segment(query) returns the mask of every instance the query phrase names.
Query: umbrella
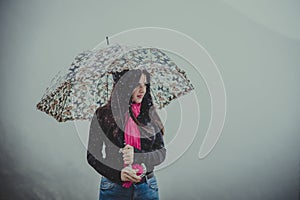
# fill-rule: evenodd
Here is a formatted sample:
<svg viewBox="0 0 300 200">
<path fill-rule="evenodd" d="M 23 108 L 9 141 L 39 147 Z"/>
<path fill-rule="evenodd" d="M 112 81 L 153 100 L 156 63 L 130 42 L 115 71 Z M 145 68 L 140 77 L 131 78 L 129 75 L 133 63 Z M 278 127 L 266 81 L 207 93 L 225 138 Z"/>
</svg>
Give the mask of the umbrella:
<svg viewBox="0 0 300 200">
<path fill-rule="evenodd" d="M 147 48 L 123 46 L 117 44 L 95 51 L 87 51 L 83 52 L 77 56 L 65 75 L 59 75 L 52 80 L 51 87 L 46 89 L 45 93 L 41 100 L 37 105 L 38 109 L 45 112 L 61 122 L 69 120 L 86 119 L 92 119 L 94 112 L 97 108 L 106 104 L 112 91 L 113 79 L 113 74 L 126 70 L 139 69 L 145 69 L 151 74 L 151 92 L 154 99 L 154 105 L 160 109 L 166 106 L 173 100 L 185 94 L 194 89 L 184 70 L 180 69 L 164 52 L 157 48 Z"/>
</svg>

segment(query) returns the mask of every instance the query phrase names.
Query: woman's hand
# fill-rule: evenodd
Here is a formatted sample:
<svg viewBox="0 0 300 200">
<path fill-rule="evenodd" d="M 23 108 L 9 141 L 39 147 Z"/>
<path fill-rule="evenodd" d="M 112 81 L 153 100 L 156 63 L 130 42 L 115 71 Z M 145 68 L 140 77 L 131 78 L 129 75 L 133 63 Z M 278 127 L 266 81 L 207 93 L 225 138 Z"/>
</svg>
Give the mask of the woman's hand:
<svg viewBox="0 0 300 200">
<path fill-rule="evenodd" d="M 141 178 L 141 177 L 136 175 L 136 174 L 138 170 L 139 169 L 132 169 L 132 168 L 128 166 L 124 168 L 121 171 L 121 180 L 124 181 L 131 181 L 135 183 L 140 182 Z"/>
<path fill-rule="evenodd" d="M 123 155 L 123 160 L 125 164 L 129 165 L 133 164 L 134 156 L 134 147 L 130 145 L 127 144 L 123 149 L 122 151 Z"/>
</svg>

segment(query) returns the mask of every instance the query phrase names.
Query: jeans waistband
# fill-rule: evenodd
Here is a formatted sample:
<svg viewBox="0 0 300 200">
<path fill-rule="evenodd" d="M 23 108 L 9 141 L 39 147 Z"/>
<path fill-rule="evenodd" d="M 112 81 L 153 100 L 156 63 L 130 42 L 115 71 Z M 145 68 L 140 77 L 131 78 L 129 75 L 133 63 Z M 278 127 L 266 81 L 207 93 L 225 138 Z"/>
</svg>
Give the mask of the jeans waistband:
<svg viewBox="0 0 300 200">
<path fill-rule="evenodd" d="M 139 184 L 147 182 L 147 180 L 153 177 L 154 176 L 154 172 L 153 171 L 151 172 L 150 173 L 145 175 L 141 180 L 142 181 L 136 183 L 134 184 Z"/>
</svg>

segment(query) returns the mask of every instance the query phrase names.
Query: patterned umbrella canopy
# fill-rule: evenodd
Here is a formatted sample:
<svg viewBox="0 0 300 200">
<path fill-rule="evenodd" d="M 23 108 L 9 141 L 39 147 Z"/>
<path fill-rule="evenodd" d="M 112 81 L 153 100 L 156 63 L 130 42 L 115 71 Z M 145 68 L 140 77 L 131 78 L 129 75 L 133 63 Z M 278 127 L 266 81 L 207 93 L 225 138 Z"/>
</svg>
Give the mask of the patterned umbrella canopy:
<svg viewBox="0 0 300 200">
<path fill-rule="evenodd" d="M 146 48 L 123 46 L 117 44 L 95 51 L 86 51 L 79 54 L 66 72 L 60 72 L 52 79 L 50 88 L 48 87 L 40 102 L 36 105 L 38 109 L 52 116 L 60 122 L 71 120 L 87 120 L 91 119 L 95 111 L 98 107 L 106 104 L 112 91 L 113 81 L 114 83 L 112 74 L 125 70 L 140 69 L 146 69 L 151 75 L 151 94 L 154 98 L 154 103 L 156 107 L 160 109 L 167 105 L 174 99 L 186 94 L 194 88 L 188 79 L 185 72 L 178 67 L 164 52 L 156 48 Z"/>
</svg>

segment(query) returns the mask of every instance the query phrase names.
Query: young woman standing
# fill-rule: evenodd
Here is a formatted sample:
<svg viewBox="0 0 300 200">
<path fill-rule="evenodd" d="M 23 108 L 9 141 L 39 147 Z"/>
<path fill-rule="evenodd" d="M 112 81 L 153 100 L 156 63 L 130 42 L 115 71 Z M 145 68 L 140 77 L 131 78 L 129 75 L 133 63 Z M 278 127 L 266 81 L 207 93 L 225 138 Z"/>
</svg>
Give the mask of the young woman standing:
<svg viewBox="0 0 300 200">
<path fill-rule="evenodd" d="M 160 164 L 165 160 L 166 154 L 163 137 L 164 133 L 164 127 L 157 113 L 154 108 L 152 98 L 150 92 L 150 75 L 147 71 L 141 70 L 129 70 L 113 74 L 115 84 L 110 99 L 106 105 L 97 109 L 91 122 L 87 155 L 88 162 L 98 173 L 102 175 L 100 186 L 99 200 L 128 200 L 132 199 L 137 200 L 159 199 L 159 191 L 157 181 L 154 172 L 154 167 Z"/>
</svg>

